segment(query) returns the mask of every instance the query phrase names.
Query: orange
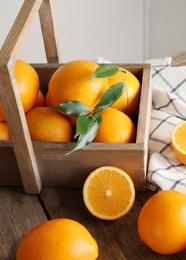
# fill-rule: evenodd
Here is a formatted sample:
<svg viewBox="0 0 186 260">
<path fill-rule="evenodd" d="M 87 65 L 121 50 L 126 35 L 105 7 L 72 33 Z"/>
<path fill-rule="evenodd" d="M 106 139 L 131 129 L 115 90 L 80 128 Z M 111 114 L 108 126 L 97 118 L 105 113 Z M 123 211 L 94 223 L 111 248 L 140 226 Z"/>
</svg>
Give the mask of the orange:
<svg viewBox="0 0 186 260">
<path fill-rule="evenodd" d="M 18 246 L 16 254 L 16 260 L 79 260 L 85 259 L 93 260 L 97 259 L 98 255 L 98 246 L 95 240 L 89 232 L 83 225 L 76 221 L 69 219 L 64 219 L 55 219 L 42 223 L 31 230 L 23 237 Z"/>
<path fill-rule="evenodd" d="M 172 148 L 175 154 L 179 161 L 186 165 L 186 121 L 183 121 L 183 122 L 174 127 L 171 136 L 171 142 Z"/>
<path fill-rule="evenodd" d="M 110 220 L 114 220 L 119 218 L 125 215 L 129 212 L 133 205 L 135 198 L 135 190 L 133 182 L 129 175 L 126 172 L 119 168 L 111 166 L 103 166 L 96 169 L 92 172 L 90 174 L 87 178 L 84 184 L 83 189 L 83 196 L 84 202 L 88 210 L 96 217 L 101 219 Z"/>
<path fill-rule="evenodd" d="M 69 121 L 65 116 L 53 109 L 46 107 L 38 107 L 34 108 L 26 114 L 26 117 L 32 141 L 41 141 L 60 142 L 70 142 L 72 137 L 72 127 Z"/>
<path fill-rule="evenodd" d="M 55 72 L 51 78 L 49 82 L 49 90 L 48 90 L 50 94 L 51 102 L 54 106 L 66 101 L 78 101 L 82 102 L 88 106 L 92 111 L 99 101 L 101 97 L 108 87 L 108 80 L 104 78 L 96 78 L 89 80 L 89 78 L 93 75 L 95 71 L 99 66 L 99 65 L 95 63 L 90 61 L 80 60 L 76 60 L 67 63 L 59 67 Z"/>
<path fill-rule="evenodd" d="M 49 91 L 48 91 L 46 95 L 45 101 L 46 103 L 47 108 L 48 107 L 52 107 L 53 105 L 51 99 L 51 97 Z"/>
<path fill-rule="evenodd" d="M 36 107 L 41 107 L 45 106 L 45 99 L 44 95 L 40 89 L 37 96 L 37 97 L 34 104 L 33 108 Z"/>
<path fill-rule="evenodd" d="M 3 108 L 1 102 L 0 105 L 0 121 L 6 121 Z"/>
<path fill-rule="evenodd" d="M 14 71 L 16 81 L 17 85 L 20 95 L 24 111 L 26 113 L 33 107 L 37 97 L 39 89 L 40 81 L 39 83 L 39 78 L 37 73 L 32 66 L 25 62 L 21 60 L 17 60 L 15 64 Z M 2 107 L 0 107 L 0 120 L 2 121 L 6 121 L 5 116 Z"/>
<path fill-rule="evenodd" d="M 0 140 L 10 140 L 10 135 L 8 127 L 6 122 L 0 122 Z"/>
<path fill-rule="evenodd" d="M 111 86 L 119 82 L 124 82 L 124 91 L 122 95 L 111 107 L 118 109 L 124 112 L 130 117 L 132 118 L 137 116 L 138 114 L 139 105 L 140 97 L 140 83 L 136 76 L 134 74 L 127 70 L 123 68 L 119 67 L 120 70 L 125 71 L 123 72 L 119 71 L 114 75 L 112 77 L 108 78 L 108 82 L 109 86 Z"/>
<path fill-rule="evenodd" d="M 141 239 L 146 245 L 154 251 L 161 254 L 174 254 L 183 250 L 186 248 L 186 195 L 180 192 L 173 190 L 167 190 L 155 194 L 144 204 L 139 215 L 138 222 L 138 232 Z"/>
<path fill-rule="evenodd" d="M 92 141 L 97 142 L 118 143 L 128 143 L 135 142 L 136 131 L 136 127 L 132 121 L 127 115 L 120 111 L 116 109 L 112 108 L 108 108 L 99 112 L 102 117 L 102 122 L 100 126 L 99 127 L 98 132 L 94 140 Z"/>
</svg>

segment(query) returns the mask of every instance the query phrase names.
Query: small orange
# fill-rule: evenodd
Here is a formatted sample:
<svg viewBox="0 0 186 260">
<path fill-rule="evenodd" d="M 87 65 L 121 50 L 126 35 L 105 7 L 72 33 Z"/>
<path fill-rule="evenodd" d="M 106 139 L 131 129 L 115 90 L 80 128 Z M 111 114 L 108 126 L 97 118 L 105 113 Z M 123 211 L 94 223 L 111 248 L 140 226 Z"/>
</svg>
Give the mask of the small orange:
<svg viewBox="0 0 186 260">
<path fill-rule="evenodd" d="M 15 77 L 17 85 L 20 95 L 24 111 L 26 113 L 33 107 L 37 97 L 39 89 L 40 84 L 38 75 L 37 73 L 32 66 L 25 62 L 21 60 L 17 60 L 14 69 Z M 5 117 L 4 112 L 1 106 L 0 107 L 0 120 L 2 121 L 6 121 Z"/>
<path fill-rule="evenodd" d="M 47 108 L 48 107 L 52 107 L 53 105 L 51 100 L 51 96 L 49 92 L 49 90 L 46 95 L 45 101 L 46 103 Z"/>
<path fill-rule="evenodd" d="M 135 198 L 135 190 L 133 182 L 129 175 L 126 172 L 119 168 L 111 166 L 103 166 L 96 169 L 92 172 L 90 174 L 87 178 L 84 184 L 83 189 L 83 196 L 84 202 L 88 210 L 96 217 L 101 219 L 110 220 L 114 220 L 119 218 L 125 215 L 129 212 L 133 205 Z"/>
<path fill-rule="evenodd" d="M 183 121 L 174 127 L 171 136 L 171 142 L 172 148 L 175 154 L 179 161 L 186 165 L 186 121 Z"/>
<path fill-rule="evenodd" d="M 93 62 L 84 60 L 76 60 L 74 61 L 68 62 L 58 68 L 55 72 L 51 78 L 49 82 L 49 87 L 48 89 L 51 100 L 51 102 L 54 106 L 66 101 L 78 101 L 82 102 L 88 106 L 92 111 L 99 101 L 101 97 L 108 87 L 108 80 L 104 78 L 96 78 L 89 80 L 89 78 L 93 75 L 95 71 L 99 66 L 99 65 Z"/>
<path fill-rule="evenodd" d="M 114 103 L 111 107 L 118 109 L 124 112 L 130 117 L 133 118 L 137 116 L 138 114 L 139 105 L 140 97 L 140 83 L 136 76 L 128 70 L 125 69 L 121 67 L 119 67 L 120 71 L 119 71 L 114 75 L 112 77 L 108 78 L 108 82 L 109 86 L 111 86 L 119 82 L 124 82 L 124 91 L 120 98 Z"/>
<path fill-rule="evenodd" d="M 40 89 L 37 96 L 37 97 L 34 104 L 33 108 L 36 107 L 41 107 L 45 106 L 45 99 L 44 95 Z"/>
<path fill-rule="evenodd" d="M 0 121 L 6 121 L 4 112 L 1 102 L 0 105 Z"/>
<path fill-rule="evenodd" d="M 130 143 L 135 142 L 136 132 L 136 128 L 134 124 L 130 118 L 127 115 L 120 111 L 116 109 L 112 108 L 108 108 L 99 112 L 102 117 L 102 122 L 100 126 L 99 127 L 98 132 L 94 140 L 92 141 L 97 142 L 118 143 Z"/>
<path fill-rule="evenodd" d="M 98 255 L 98 246 L 95 240 L 89 232 L 83 225 L 76 221 L 70 219 L 66 219 L 58 218 L 60 219 L 55 219 L 42 223 L 31 230 L 23 237 L 18 246 L 16 254 L 16 260 L 79 260 L 85 259 L 93 260 L 97 259 Z"/>
<path fill-rule="evenodd" d="M 72 138 L 72 127 L 69 121 L 65 116 L 53 109 L 46 107 L 36 107 L 29 111 L 26 115 L 27 122 L 31 137 L 32 141 L 41 141 L 60 142 L 70 142 Z"/>
<path fill-rule="evenodd" d="M 10 140 L 10 135 L 8 127 L 6 122 L 0 122 L 0 140 Z"/>
<path fill-rule="evenodd" d="M 180 192 L 173 190 L 166 190 L 155 194 L 144 204 L 139 215 L 138 222 L 138 232 L 141 239 L 146 245 L 154 251 L 161 254 L 174 254 L 180 252 L 186 248 L 186 195 Z"/>
</svg>

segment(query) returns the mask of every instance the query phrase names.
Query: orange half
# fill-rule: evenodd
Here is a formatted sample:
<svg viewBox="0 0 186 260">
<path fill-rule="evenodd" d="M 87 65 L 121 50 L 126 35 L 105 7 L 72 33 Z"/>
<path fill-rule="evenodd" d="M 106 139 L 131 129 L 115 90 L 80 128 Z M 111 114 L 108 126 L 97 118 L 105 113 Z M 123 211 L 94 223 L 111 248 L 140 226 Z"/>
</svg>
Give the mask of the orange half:
<svg viewBox="0 0 186 260">
<path fill-rule="evenodd" d="M 175 154 L 179 161 L 186 165 L 186 121 L 183 121 L 174 127 L 171 136 L 171 145 L 173 150 Z"/>
<path fill-rule="evenodd" d="M 130 176 L 126 172 L 119 168 L 111 166 L 103 166 L 96 169 L 92 172 L 90 174 L 87 178 L 84 184 L 83 189 L 83 196 L 84 202 L 87 208 L 91 214 L 98 218 L 106 220 L 114 220 L 119 218 L 125 215 L 129 212 L 133 205 L 135 198 L 135 191 L 134 184 Z"/>
</svg>

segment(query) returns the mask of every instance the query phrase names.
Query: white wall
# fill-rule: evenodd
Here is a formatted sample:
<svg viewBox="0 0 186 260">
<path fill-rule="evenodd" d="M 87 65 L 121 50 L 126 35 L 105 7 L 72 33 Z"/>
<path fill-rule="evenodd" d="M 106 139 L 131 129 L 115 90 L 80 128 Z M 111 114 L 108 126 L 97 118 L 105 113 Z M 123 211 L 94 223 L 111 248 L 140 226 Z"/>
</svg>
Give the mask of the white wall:
<svg viewBox="0 0 186 260">
<path fill-rule="evenodd" d="M 57 29 L 61 54 L 62 62 L 66 62 L 75 59 L 90 59 L 101 56 L 111 61 L 127 63 L 142 61 L 146 59 L 168 56 L 186 50 L 186 15 L 185 17 L 186 4 L 185 0 L 111 0 L 53 0 L 56 27 Z M 46 62 L 38 14 L 28 34 L 28 35 L 19 57 L 29 62 Z M 0 48 L 3 43 L 24 0 L 1 0 L 0 15 Z"/>
<path fill-rule="evenodd" d="M 186 51 L 186 0 L 148 0 L 150 3 L 150 18 L 149 23 L 150 21 L 149 29 L 150 27 L 149 40 L 149 54 L 150 58 L 154 58 L 167 56 L 184 51 Z"/>
</svg>

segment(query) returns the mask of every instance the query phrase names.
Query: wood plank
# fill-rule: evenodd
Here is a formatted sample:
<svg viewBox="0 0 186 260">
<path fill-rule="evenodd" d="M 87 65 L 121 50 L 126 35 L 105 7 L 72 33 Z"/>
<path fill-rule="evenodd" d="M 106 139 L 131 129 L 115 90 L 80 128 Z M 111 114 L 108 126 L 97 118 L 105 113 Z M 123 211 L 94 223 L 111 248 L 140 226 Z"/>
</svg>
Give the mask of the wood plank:
<svg viewBox="0 0 186 260">
<path fill-rule="evenodd" d="M 19 242 L 22 237 L 30 230 L 35 226 L 47 220 L 46 216 L 36 195 L 29 195 L 25 194 L 23 188 L 17 187 L 19 188 L 0 187 L 0 203 L 1 207 L 0 220 L 0 259 L 15 260 L 15 253 Z"/>
<path fill-rule="evenodd" d="M 50 0 L 43 0 L 39 10 L 39 15 L 41 26 L 43 37 L 45 48 L 45 50 L 48 64 L 49 63 L 58 63 L 60 59 L 60 53 L 59 44 L 57 38 L 56 30 L 54 22 L 53 8 L 52 3 Z"/>
<path fill-rule="evenodd" d="M 0 66 L 0 97 L 10 133 L 10 134 L 19 168 L 25 191 L 28 193 L 39 193 L 41 189 L 41 182 L 36 161 L 34 152 L 29 132 L 26 120 L 25 115 L 16 83 L 14 72 L 14 68 L 12 63 L 10 69 L 5 66 Z M 5 159 L 8 160 L 8 158 Z"/>
<path fill-rule="evenodd" d="M 14 149 L 25 191 L 28 193 L 39 193 L 41 189 L 41 182 L 35 157 L 29 133 L 20 97 L 16 83 L 14 72 L 15 61 L 17 58 L 23 44 L 26 36 L 34 18 L 41 4 L 42 0 L 25 0 L 8 35 L 0 51 L 0 97 L 7 121 L 8 126 L 10 131 L 11 139 L 14 145 Z"/>
<path fill-rule="evenodd" d="M 186 51 L 184 52 L 183 52 L 173 55 L 172 56 L 171 66 L 185 66 L 186 64 Z"/>
<path fill-rule="evenodd" d="M 98 243 L 99 247 L 99 259 L 107 260 L 108 259 L 117 259 L 122 260 L 127 259 L 123 255 L 120 249 L 109 230 L 105 222 L 97 219 L 92 216 L 86 209 L 82 200 L 82 189 L 75 189 L 47 188 L 43 188 L 40 195 L 45 205 L 48 212 L 52 219 L 60 217 L 73 219 L 81 223 L 87 228 Z"/>
<path fill-rule="evenodd" d="M 30 230 L 37 225 L 51 218 L 51 219 L 63 217 L 73 219 L 83 224 L 91 233 L 98 242 L 99 250 L 99 256 L 98 260 L 121 260 L 136 259 L 145 260 L 149 259 L 154 260 L 175 260 L 177 259 L 184 260 L 186 252 L 184 251 L 176 255 L 160 255 L 153 252 L 141 242 L 137 233 L 137 219 L 143 203 L 153 194 L 151 191 L 137 192 L 135 203 L 131 211 L 124 217 L 114 221 L 105 221 L 97 219 L 90 214 L 83 203 L 82 194 L 82 189 L 58 188 L 43 188 L 40 195 L 31 195 L 25 194 L 23 188 L 17 187 L 0 187 L 0 205 L 4 205 L 0 215 L 0 237 L 1 241 L 0 246 L 0 259 L 4 260 L 5 259 L 11 260 L 15 259 L 15 255 L 18 244 L 21 238 Z"/>
<path fill-rule="evenodd" d="M 42 0 L 25 0 L 20 10 L 12 27 L 3 45 L 0 50 L 0 58 L 1 56 L 0 62 L 5 63 L 12 58 L 16 59 L 23 45 L 25 39 L 28 33 L 29 29 L 36 14 L 42 2 Z"/>
<path fill-rule="evenodd" d="M 106 221 L 100 220 L 91 215 L 87 210 L 83 202 L 82 195 L 82 190 L 78 189 L 44 188 L 40 195 L 42 199 L 51 218 L 55 218 L 60 217 L 70 218 L 80 222 L 89 230 L 94 237 L 98 243 L 99 247 L 99 260 L 128 259 L 138 259 L 142 260 L 151 259 L 163 259 L 161 260 L 169 259 L 171 260 L 178 259 L 175 255 L 167 256 L 160 255 L 155 253 L 142 243 L 139 238 L 137 231 L 137 220 L 142 204 L 137 198 L 131 211 L 124 217 L 115 221 Z M 141 192 L 141 197 L 147 192 Z"/>
</svg>

